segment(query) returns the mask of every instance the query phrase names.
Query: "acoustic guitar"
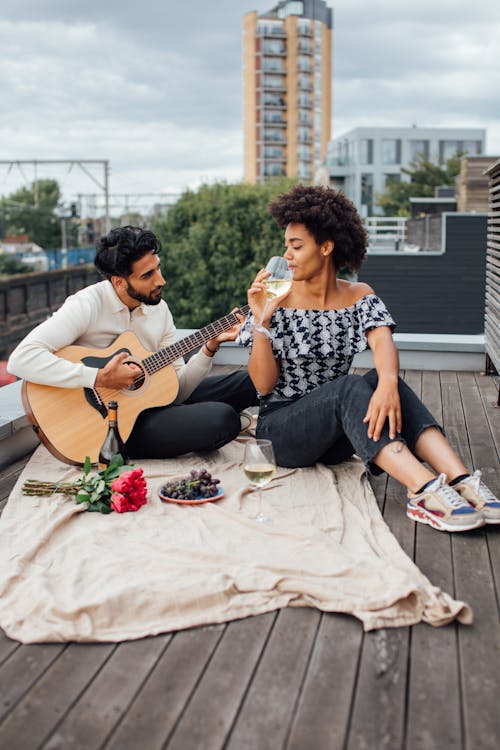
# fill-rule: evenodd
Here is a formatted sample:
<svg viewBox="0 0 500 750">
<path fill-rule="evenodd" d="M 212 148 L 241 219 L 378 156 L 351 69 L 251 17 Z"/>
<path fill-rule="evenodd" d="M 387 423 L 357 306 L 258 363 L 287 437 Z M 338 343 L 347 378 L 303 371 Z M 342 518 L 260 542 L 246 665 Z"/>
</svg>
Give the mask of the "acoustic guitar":
<svg viewBox="0 0 500 750">
<path fill-rule="evenodd" d="M 83 465 L 86 456 L 90 456 L 92 464 L 97 462 L 99 451 L 107 433 L 108 401 L 113 400 L 118 401 L 119 431 L 124 442 L 128 439 L 139 414 L 146 409 L 170 404 L 175 400 L 179 387 L 173 362 L 238 323 L 237 313 L 231 313 L 155 353 L 151 353 L 144 349 L 133 332 L 127 331 L 120 335 L 109 348 L 102 349 L 88 348 L 76 345 L 67 346 L 57 351 L 56 355 L 71 362 L 81 362 L 90 367 L 103 368 L 112 357 L 123 351 L 130 355 L 124 362 L 136 364 L 142 372 L 133 385 L 126 389 L 118 390 L 107 388 L 64 388 L 37 384 L 25 381 L 22 385 L 22 396 L 24 408 L 36 434 L 41 441 L 56 458 L 68 464 Z M 247 305 L 236 312 L 246 316 L 249 309 Z"/>
</svg>

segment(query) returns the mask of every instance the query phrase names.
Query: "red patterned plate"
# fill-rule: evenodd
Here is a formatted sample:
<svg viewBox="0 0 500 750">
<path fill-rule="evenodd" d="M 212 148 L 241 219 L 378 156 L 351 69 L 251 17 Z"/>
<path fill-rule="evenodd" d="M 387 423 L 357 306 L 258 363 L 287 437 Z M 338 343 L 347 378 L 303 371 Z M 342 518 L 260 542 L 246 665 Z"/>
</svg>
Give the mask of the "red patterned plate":
<svg viewBox="0 0 500 750">
<path fill-rule="evenodd" d="M 172 498 L 162 493 L 161 488 L 158 493 L 161 500 L 165 502 L 170 502 L 178 504 L 195 505 L 218 500 L 226 496 L 223 490 L 220 486 L 216 495 L 208 498 L 203 497 L 192 500 L 180 499 Z"/>
</svg>

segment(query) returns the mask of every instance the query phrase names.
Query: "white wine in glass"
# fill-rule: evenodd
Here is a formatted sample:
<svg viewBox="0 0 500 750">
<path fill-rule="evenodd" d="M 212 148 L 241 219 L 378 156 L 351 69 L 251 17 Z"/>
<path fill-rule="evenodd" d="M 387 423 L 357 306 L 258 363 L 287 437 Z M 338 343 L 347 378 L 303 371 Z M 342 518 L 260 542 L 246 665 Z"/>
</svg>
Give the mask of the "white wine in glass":
<svg viewBox="0 0 500 750">
<path fill-rule="evenodd" d="M 291 287 L 293 276 L 293 271 L 289 269 L 288 264 L 284 257 L 280 256 L 274 256 L 267 262 L 266 269 L 270 274 L 264 281 L 264 295 L 269 300 L 279 297 L 287 293 Z M 267 301 L 260 320 L 253 328 L 259 332 L 270 338 L 269 332 L 263 325 L 267 310 Z"/>
<path fill-rule="evenodd" d="M 272 519 L 266 517 L 262 510 L 262 493 L 261 488 L 270 482 L 276 470 L 276 463 L 272 443 L 270 440 L 256 439 L 258 440 L 246 442 L 243 463 L 244 472 L 251 483 L 258 489 L 259 505 L 259 509 L 256 515 L 250 518 L 262 523 L 272 523 Z"/>
</svg>

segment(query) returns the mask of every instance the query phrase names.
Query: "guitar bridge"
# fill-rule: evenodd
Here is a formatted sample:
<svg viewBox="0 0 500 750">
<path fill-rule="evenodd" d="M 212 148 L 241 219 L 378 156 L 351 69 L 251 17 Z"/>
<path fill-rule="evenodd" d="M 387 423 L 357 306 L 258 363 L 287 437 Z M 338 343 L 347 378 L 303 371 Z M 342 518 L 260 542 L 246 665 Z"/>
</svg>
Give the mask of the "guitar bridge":
<svg viewBox="0 0 500 750">
<path fill-rule="evenodd" d="M 107 419 L 108 412 L 107 408 L 103 402 L 95 388 L 88 388 L 84 388 L 84 392 L 86 400 L 92 408 L 96 410 L 101 415 L 103 419 Z"/>
</svg>

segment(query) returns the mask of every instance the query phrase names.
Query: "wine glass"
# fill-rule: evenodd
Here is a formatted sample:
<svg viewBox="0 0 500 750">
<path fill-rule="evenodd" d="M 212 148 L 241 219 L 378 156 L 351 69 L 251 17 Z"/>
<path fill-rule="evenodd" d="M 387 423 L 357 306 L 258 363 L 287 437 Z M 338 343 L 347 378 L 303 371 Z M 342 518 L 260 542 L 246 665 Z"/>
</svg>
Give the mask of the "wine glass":
<svg viewBox="0 0 500 750">
<path fill-rule="evenodd" d="M 269 301 L 277 297 L 284 295 L 290 289 L 293 278 L 293 272 L 288 266 L 287 262 L 283 256 L 272 256 L 268 262 L 265 269 L 270 274 L 264 281 L 264 294 L 267 299 L 264 308 L 261 318 L 254 326 L 255 330 L 270 338 L 271 336 L 269 332 L 263 325 L 264 320 L 268 309 Z"/>
<path fill-rule="evenodd" d="M 256 440 L 247 442 L 245 446 L 243 465 L 245 474 L 250 481 L 258 490 L 258 513 L 250 519 L 263 523 L 272 523 L 272 519 L 268 518 L 262 511 L 262 487 L 269 483 L 276 469 L 276 462 L 271 440 L 259 439 Z"/>
</svg>

